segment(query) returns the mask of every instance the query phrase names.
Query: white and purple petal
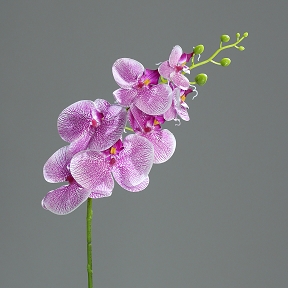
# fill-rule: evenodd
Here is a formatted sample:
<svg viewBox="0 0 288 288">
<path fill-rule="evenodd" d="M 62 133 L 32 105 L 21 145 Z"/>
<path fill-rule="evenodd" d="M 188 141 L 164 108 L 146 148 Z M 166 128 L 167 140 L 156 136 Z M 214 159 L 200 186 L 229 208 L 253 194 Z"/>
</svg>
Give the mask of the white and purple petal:
<svg viewBox="0 0 288 288">
<path fill-rule="evenodd" d="M 112 194 L 112 190 L 110 191 L 104 191 L 96 190 L 92 192 L 91 192 L 89 196 L 89 198 L 97 199 L 111 196 Z"/>
<path fill-rule="evenodd" d="M 128 107 L 128 105 L 129 107 L 137 95 L 137 90 L 135 89 L 127 89 L 119 88 L 113 92 L 113 95 L 115 99 L 120 105 Z"/>
<path fill-rule="evenodd" d="M 133 59 L 127 58 L 121 58 L 117 60 L 116 60 L 112 67 L 112 73 L 117 84 L 122 88 L 131 88 L 137 83 L 139 78 L 143 75 L 144 71 L 145 70 L 143 65 L 139 62 Z"/>
<path fill-rule="evenodd" d="M 50 211 L 55 214 L 60 215 L 65 215 L 72 212 L 77 208 L 84 202 L 85 202 L 90 194 L 90 191 L 81 187 L 74 180 L 73 183 L 58 188 L 47 193 L 43 199 L 41 203 L 43 208 Z"/>
<path fill-rule="evenodd" d="M 169 57 L 169 65 L 172 67 L 178 66 L 177 65 L 183 53 L 182 48 L 178 45 L 174 46 Z"/>
<path fill-rule="evenodd" d="M 130 134 L 124 139 L 123 143 L 124 149 L 120 152 L 115 164 L 112 169 L 112 173 L 115 179 L 120 186 L 135 186 L 142 182 L 148 175 L 152 167 L 154 158 L 154 152 L 153 145 L 148 140 L 141 136 L 134 134 Z"/>
<path fill-rule="evenodd" d="M 81 186 L 92 191 L 97 190 L 105 192 L 111 192 L 114 187 L 114 181 L 112 177 L 111 171 L 111 167 L 105 157 L 103 153 L 92 150 L 88 150 L 77 153 L 72 159 L 70 165 L 70 170 L 73 177 Z"/>
<path fill-rule="evenodd" d="M 149 87 L 144 87 L 140 89 L 138 94 L 134 102 L 137 107 L 145 113 L 151 115 L 159 115 L 164 113 L 168 110 L 171 105 L 172 101 L 172 90 L 170 86 L 166 84 L 159 84 Z"/>
<path fill-rule="evenodd" d="M 70 105 L 61 112 L 58 118 L 57 126 L 60 137 L 65 141 L 70 143 L 77 139 L 83 133 L 89 129 L 91 123 L 90 123 L 93 117 L 92 115 L 92 111 L 95 110 L 95 105 L 93 101 L 87 100 L 82 100 Z"/>
<path fill-rule="evenodd" d="M 172 72 L 170 76 L 171 78 L 171 82 L 172 80 L 174 84 L 178 87 L 183 90 L 187 90 L 189 88 L 190 84 L 188 78 L 183 75 L 183 74 L 176 72 Z"/>
<path fill-rule="evenodd" d="M 161 63 L 159 67 L 158 68 L 159 74 L 163 77 L 170 80 L 170 75 L 174 70 L 175 69 L 170 66 L 168 61 L 164 61 L 166 62 Z"/>
<path fill-rule="evenodd" d="M 142 133 L 141 135 L 146 138 L 153 144 L 154 148 L 154 162 L 155 164 L 159 164 L 165 162 L 170 159 L 172 155 L 173 155 L 176 148 L 176 140 L 174 136 L 169 130 L 165 129 L 161 130 L 157 130 L 159 131 L 154 130 L 150 133 Z"/>
<path fill-rule="evenodd" d="M 130 192 L 139 192 L 143 190 L 148 186 L 149 182 L 149 176 L 147 176 L 142 182 L 137 185 L 133 186 L 127 186 L 123 183 L 120 184 L 121 187 L 126 190 Z"/>
<path fill-rule="evenodd" d="M 44 165 L 43 170 L 44 179 L 48 182 L 53 183 L 58 183 L 66 181 L 66 179 L 70 174 L 70 170 L 69 172 L 68 166 L 72 157 L 72 156 L 68 151 L 68 147 L 70 146 L 64 146 L 58 150 L 48 159 Z"/>
</svg>

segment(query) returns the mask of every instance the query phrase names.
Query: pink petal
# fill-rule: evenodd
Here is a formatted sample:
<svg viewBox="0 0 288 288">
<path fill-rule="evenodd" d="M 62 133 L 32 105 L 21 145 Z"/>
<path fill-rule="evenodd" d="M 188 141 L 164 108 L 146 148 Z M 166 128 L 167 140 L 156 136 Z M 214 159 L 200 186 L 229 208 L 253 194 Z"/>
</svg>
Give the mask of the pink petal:
<svg viewBox="0 0 288 288">
<path fill-rule="evenodd" d="M 142 131 L 146 126 L 146 124 L 153 116 L 147 114 L 142 111 L 134 105 L 131 105 L 129 110 L 128 113 L 129 121 L 131 126 L 134 131 Z"/>
<path fill-rule="evenodd" d="M 110 105 L 109 109 L 100 126 L 98 126 L 93 134 L 89 143 L 88 148 L 93 150 L 102 151 L 110 148 L 113 144 L 119 140 L 124 130 L 126 124 L 127 118 L 127 113 L 126 109 L 120 106 L 116 105 Z"/>
<path fill-rule="evenodd" d="M 95 110 L 95 105 L 92 101 L 88 100 L 83 100 L 75 103 L 69 106 L 62 111 L 59 115 L 57 124 L 60 137 L 65 141 L 70 143 L 80 137 L 83 132 L 88 130 L 90 126 L 90 122 L 92 118 L 92 111 Z"/>
<path fill-rule="evenodd" d="M 111 174 L 111 168 L 109 164 L 102 153 L 96 151 L 90 150 L 78 152 L 72 159 L 70 165 L 70 170 L 73 177 L 81 186 L 92 191 L 99 190 L 105 192 L 112 192 L 114 185 L 114 181 Z"/>
<path fill-rule="evenodd" d="M 169 130 L 165 129 L 163 130 L 157 131 L 155 130 L 150 133 L 141 134 L 142 136 L 146 138 L 153 144 L 154 148 L 154 163 L 157 164 L 165 162 L 173 155 L 176 148 L 176 140 L 174 136 Z"/>
<path fill-rule="evenodd" d="M 112 190 L 110 191 L 105 191 L 95 190 L 95 191 L 90 193 L 89 198 L 97 199 L 100 198 L 108 197 L 112 195 Z"/>
<path fill-rule="evenodd" d="M 158 84 L 151 87 L 144 87 L 140 90 L 139 91 L 138 95 L 135 99 L 135 105 L 141 110 L 145 113 L 151 115 L 159 115 L 164 113 L 168 110 L 171 105 L 172 101 L 172 90 L 170 86 L 166 84 Z"/>
<path fill-rule="evenodd" d="M 169 64 L 168 61 L 164 61 L 166 62 L 161 63 L 159 67 L 158 66 L 158 70 L 161 76 L 167 79 L 170 79 L 170 74 L 174 71 L 174 67 L 173 69 Z"/>
<path fill-rule="evenodd" d="M 144 71 L 145 70 L 143 65 L 139 62 L 135 60 L 128 58 L 121 58 L 117 60 L 116 61 L 112 67 L 112 72 L 115 80 L 118 85 L 122 88 L 132 88 L 133 85 L 137 83 L 138 79 L 143 75 Z"/>
<path fill-rule="evenodd" d="M 84 202 L 86 201 L 90 193 L 90 191 L 81 187 L 74 181 L 74 183 L 60 187 L 47 193 L 47 194 L 43 199 L 41 203 L 43 208 L 52 212 L 59 215 L 64 215 L 70 213 L 80 206 Z"/>
<path fill-rule="evenodd" d="M 181 47 L 178 45 L 176 45 L 172 50 L 168 60 L 171 67 L 175 67 L 178 63 L 181 56 L 183 52 Z"/>
<path fill-rule="evenodd" d="M 119 184 L 122 188 L 130 192 L 139 192 L 143 190 L 148 186 L 149 182 L 149 176 L 147 176 L 142 182 L 135 186 L 125 186 L 123 183 Z"/>
<path fill-rule="evenodd" d="M 116 90 L 113 93 L 115 99 L 120 105 L 128 107 L 129 106 L 130 106 L 137 94 L 137 90 L 135 89 L 126 89 L 120 88 Z"/>
<path fill-rule="evenodd" d="M 177 111 L 178 114 L 181 118 L 182 119 L 185 121 L 189 121 L 190 119 L 188 112 L 186 108 L 182 106 L 181 105 L 179 110 L 178 108 Z"/>
<path fill-rule="evenodd" d="M 166 121 L 170 121 L 176 118 L 177 117 L 177 113 L 173 103 L 172 103 L 171 107 L 164 113 L 164 118 Z"/>
<path fill-rule="evenodd" d="M 171 79 L 176 86 L 183 90 L 187 90 L 188 89 L 190 85 L 189 80 L 185 76 L 180 73 L 176 72 L 171 73 Z"/>
<path fill-rule="evenodd" d="M 147 177 L 152 167 L 154 158 L 153 145 L 148 140 L 141 136 L 134 134 L 130 134 L 124 139 L 123 143 L 124 149 L 120 152 L 119 157 L 116 162 L 112 169 L 112 173 L 115 179 L 120 186 L 124 185 L 129 187 L 138 185 L 140 183 Z"/>
<path fill-rule="evenodd" d="M 70 173 L 67 167 L 72 157 L 73 156 L 68 153 L 68 146 L 65 146 L 56 151 L 47 161 L 44 165 L 43 170 L 44 179 L 48 182 L 53 183 L 57 183 L 66 181 L 67 176 L 71 174 Z"/>
</svg>

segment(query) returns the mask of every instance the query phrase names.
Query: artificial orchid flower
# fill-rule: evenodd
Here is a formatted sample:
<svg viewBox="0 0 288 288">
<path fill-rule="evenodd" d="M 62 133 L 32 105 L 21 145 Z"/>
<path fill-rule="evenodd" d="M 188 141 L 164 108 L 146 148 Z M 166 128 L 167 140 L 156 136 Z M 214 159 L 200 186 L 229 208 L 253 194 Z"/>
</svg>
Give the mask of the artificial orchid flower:
<svg viewBox="0 0 288 288">
<path fill-rule="evenodd" d="M 162 129 L 160 124 L 164 123 L 165 121 L 164 117 L 160 115 L 156 116 L 146 114 L 134 105 L 132 105 L 128 112 L 128 118 L 131 126 L 135 133 L 142 136 L 146 138 L 153 144 L 154 148 L 154 163 L 159 164 L 165 162 L 170 159 L 174 152 L 176 148 L 176 140 L 174 136 L 170 131 L 166 129 Z"/>
<path fill-rule="evenodd" d="M 69 106 L 60 113 L 57 125 L 59 134 L 63 140 L 72 143 L 69 148 L 75 153 L 85 149 L 92 149 L 100 151 L 107 149 L 117 141 L 121 136 L 125 126 L 127 114 L 125 108 L 121 107 L 118 105 L 111 105 L 108 101 L 101 99 L 96 99 L 95 101 L 85 100 L 79 101 Z"/>
<path fill-rule="evenodd" d="M 70 162 L 73 155 L 71 154 L 68 146 L 65 146 L 56 151 L 46 162 L 43 169 L 43 173 L 45 180 L 51 183 L 59 183 L 67 181 L 68 184 L 55 189 L 48 192 L 41 202 L 43 208 L 50 211 L 55 214 L 62 215 L 68 214 L 73 211 L 89 198 L 99 198 L 111 196 L 112 190 L 107 189 L 102 191 L 98 190 L 91 190 L 83 188 L 73 177 L 70 172 Z"/>
<path fill-rule="evenodd" d="M 112 71 L 115 81 L 121 87 L 112 93 L 117 101 L 121 106 L 130 107 L 133 103 L 142 111 L 150 115 L 156 115 L 163 114 L 170 107 L 172 102 L 171 89 L 168 84 L 158 84 L 159 74 L 157 70 L 153 70 L 145 69 L 141 63 L 135 60 L 128 58 L 120 58 L 112 65 Z"/>
<path fill-rule="evenodd" d="M 157 68 L 161 76 L 171 81 L 178 87 L 181 89 L 186 90 L 188 89 L 190 84 L 188 79 L 181 73 L 184 72 L 189 74 L 190 72 L 189 68 L 185 64 L 189 61 L 192 56 L 192 53 L 189 54 L 183 53 L 182 48 L 178 45 L 176 45 L 172 50 L 168 60 L 160 64 L 161 65 Z"/>
<path fill-rule="evenodd" d="M 174 120 L 177 119 L 178 114 L 180 118 L 185 121 L 189 121 L 190 119 L 188 112 L 189 107 L 185 101 L 188 94 L 194 91 L 198 92 L 197 91 L 190 88 L 186 90 L 183 90 L 177 87 L 173 90 L 172 97 L 172 104 L 170 108 L 165 112 L 163 116 L 166 121 Z"/>
<path fill-rule="evenodd" d="M 149 183 L 149 177 L 148 175 L 153 165 L 154 153 L 153 145 L 145 138 L 135 134 L 130 134 L 123 141 L 119 140 L 111 147 L 107 150 L 101 152 L 93 150 L 88 150 L 79 152 L 72 158 L 70 166 L 71 173 L 74 179 L 83 187 L 90 190 L 112 191 L 114 186 L 114 181 L 112 175 L 118 184 L 123 188 L 131 192 L 137 192 L 146 188 Z"/>
</svg>

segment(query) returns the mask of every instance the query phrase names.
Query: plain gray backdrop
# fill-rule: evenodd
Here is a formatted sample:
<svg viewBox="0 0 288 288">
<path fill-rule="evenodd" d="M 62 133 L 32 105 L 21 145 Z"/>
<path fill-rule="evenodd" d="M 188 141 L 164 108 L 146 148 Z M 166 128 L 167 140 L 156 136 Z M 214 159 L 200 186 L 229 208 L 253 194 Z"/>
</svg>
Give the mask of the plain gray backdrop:
<svg viewBox="0 0 288 288">
<path fill-rule="evenodd" d="M 173 46 L 179 45 L 187 52 L 200 43 L 206 45 L 202 59 L 208 58 L 218 47 L 220 34 L 229 34 L 234 42 L 236 32 L 249 32 L 249 37 L 243 41 L 244 52 L 232 49 L 223 52 L 216 58 L 229 57 L 233 60 L 227 69 L 210 63 L 192 72 L 190 80 L 198 73 L 207 73 L 209 78 L 207 84 L 199 89 L 199 96 L 192 100 L 187 98 L 191 122 L 183 122 L 179 128 L 171 122 L 164 126 L 174 133 L 177 140 L 176 152 L 167 163 L 152 166 L 149 187 L 140 193 L 130 193 L 116 185 L 111 197 L 93 201 L 93 253 L 94 287 L 121 288 L 176 288 L 288 288 L 287 139 L 288 105 L 287 96 L 287 20 L 288 7 L 286 0 L 270 1 L 241 0 L 199 1 L 188 0 L 106 1 L 2 1 L 0 3 L 0 12 L 1 178 L 0 226 L 0 288 L 24 288 L 87 287 L 86 264 L 85 203 L 68 216 L 58 216 L 42 209 L 40 202 L 47 192 L 59 186 L 45 182 L 42 173 L 43 164 L 57 150 L 66 144 L 58 135 L 56 124 L 59 113 L 69 105 L 79 100 L 102 98 L 114 102 L 112 92 L 118 88 L 111 73 L 111 66 L 117 58 L 126 57 L 138 60 L 147 68 L 156 68 L 155 64 L 167 59 Z"/>
</svg>

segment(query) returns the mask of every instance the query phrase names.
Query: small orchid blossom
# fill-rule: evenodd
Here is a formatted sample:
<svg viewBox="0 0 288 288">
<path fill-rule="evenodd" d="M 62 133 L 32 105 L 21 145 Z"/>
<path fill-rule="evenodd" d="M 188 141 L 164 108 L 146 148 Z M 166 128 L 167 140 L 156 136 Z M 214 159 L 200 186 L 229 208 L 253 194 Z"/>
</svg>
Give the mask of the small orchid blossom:
<svg viewBox="0 0 288 288">
<path fill-rule="evenodd" d="M 142 136 L 146 138 L 153 144 L 154 148 L 154 163 L 159 164 L 165 162 L 170 159 L 174 152 L 176 148 L 176 140 L 174 136 L 170 131 L 166 129 L 162 129 L 160 124 L 164 123 L 165 121 L 162 115 L 155 116 L 146 114 L 134 105 L 132 105 L 128 112 L 128 118 L 131 126 L 135 133 Z"/>
<path fill-rule="evenodd" d="M 79 185 L 72 176 L 69 168 L 72 155 L 69 150 L 68 146 L 66 146 L 61 148 L 52 155 L 47 161 L 44 166 L 43 170 L 43 174 L 46 181 L 52 183 L 59 183 L 67 181 L 69 185 L 65 185 L 50 191 L 43 199 L 41 203 L 43 208 L 50 211 L 55 214 L 62 215 L 68 214 L 73 211 L 89 198 L 98 198 L 107 197 L 111 195 L 113 189 L 107 189 L 102 191 L 98 190 L 92 190 L 86 189 Z"/>
<path fill-rule="evenodd" d="M 170 107 L 172 102 L 171 89 L 168 84 L 157 84 L 159 79 L 159 74 L 157 70 L 153 70 L 145 69 L 141 63 L 135 60 L 128 58 L 120 58 L 112 65 L 112 73 L 117 84 L 121 87 L 113 92 L 114 97 L 119 104 L 123 106 L 128 107 L 134 104 L 142 111 L 150 115 L 156 115 L 163 114 Z"/>
<path fill-rule="evenodd" d="M 182 48 L 178 45 L 176 45 L 172 50 L 168 60 L 160 64 L 161 65 L 157 68 L 161 76 L 171 81 L 178 87 L 183 90 L 187 90 L 189 87 L 189 80 L 182 73 L 182 71 L 189 74 L 190 72 L 189 68 L 185 64 L 189 61 L 192 56 L 192 53 L 189 54 L 183 53 Z"/>
<path fill-rule="evenodd" d="M 72 176 L 81 186 L 87 189 L 92 190 L 108 191 L 113 189 L 114 185 L 113 175 L 117 183 L 123 188 L 131 192 L 137 192 L 146 188 L 149 183 L 149 177 L 148 175 L 153 165 L 154 153 L 153 145 L 145 138 L 135 134 L 130 134 L 123 141 L 119 140 L 111 147 L 107 150 L 102 152 L 91 150 L 82 151 L 78 153 L 72 158 L 70 166 Z"/>
<path fill-rule="evenodd" d="M 60 113 L 57 125 L 59 134 L 63 140 L 72 143 L 68 149 L 75 153 L 88 148 L 100 151 L 107 149 L 117 141 L 121 136 L 126 123 L 127 114 L 126 109 L 117 105 L 112 105 L 104 99 L 97 99 L 95 102 L 88 100 L 79 101 L 69 106 Z"/>
<path fill-rule="evenodd" d="M 179 115 L 181 119 L 185 121 L 189 121 L 190 119 L 187 109 L 189 109 L 189 107 L 185 101 L 188 94 L 194 91 L 191 87 L 187 90 L 183 90 L 177 87 L 173 90 L 172 96 L 173 98 L 171 107 L 165 112 L 163 116 L 166 121 L 169 121 L 177 119 L 177 115 Z"/>
</svg>

